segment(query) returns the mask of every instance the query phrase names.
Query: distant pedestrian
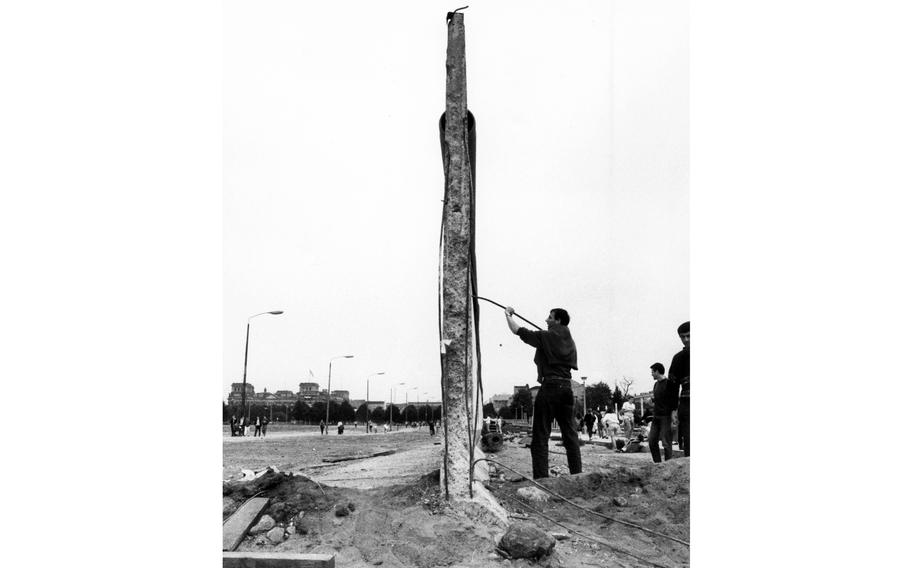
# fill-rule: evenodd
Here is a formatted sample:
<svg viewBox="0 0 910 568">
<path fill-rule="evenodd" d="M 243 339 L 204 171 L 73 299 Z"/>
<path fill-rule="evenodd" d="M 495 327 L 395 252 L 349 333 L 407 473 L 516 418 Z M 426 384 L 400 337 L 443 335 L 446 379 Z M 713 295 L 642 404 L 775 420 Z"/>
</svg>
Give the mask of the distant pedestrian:
<svg viewBox="0 0 910 568">
<path fill-rule="evenodd" d="M 254 423 L 255 426 L 254 437 L 260 436 L 262 433 L 261 429 L 262 421 L 261 417 L 257 416 Z"/>
<path fill-rule="evenodd" d="M 634 423 L 634 418 L 635 404 L 630 400 L 623 403 L 622 408 L 622 422 L 623 432 L 627 442 L 627 444 L 631 442 Z"/>
<path fill-rule="evenodd" d="M 690 454 L 690 379 L 689 372 L 690 350 L 690 322 L 686 321 L 678 327 L 678 334 L 684 348 L 673 357 L 668 374 L 671 381 L 680 387 L 678 402 L 678 436 L 680 448 L 688 458 Z"/>
<path fill-rule="evenodd" d="M 321 435 L 324 435 L 326 432 L 326 424 L 324 420 L 321 420 L 319 426 Z"/>
<path fill-rule="evenodd" d="M 672 415 L 676 408 L 677 400 L 672 383 L 664 375 L 664 366 L 660 363 L 655 363 L 650 367 L 655 381 L 653 389 L 654 416 L 648 440 L 652 458 L 655 463 L 661 463 L 661 455 L 658 441 L 663 447 L 664 459 L 669 461 L 672 457 L 671 430 Z"/>
<path fill-rule="evenodd" d="M 605 436 L 609 437 L 613 447 L 617 448 L 616 438 L 618 437 L 620 430 L 619 419 L 615 413 L 611 411 L 607 411 L 603 416 L 602 422 L 603 421 Z"/>
<path fill-rule="evenodd" d="M 234 437 L 237 435 L 237 419 L 236 415 L 232 415 L 230 420 L 230 424 L 231 436 Z"/>
<path fill-rule="evenodd" d="M 247 421 L 245 416 L 241 416 L 239 419 L 238 424 L 238 428 L 239 436 L 244 437 L 246 434 L 246 427 Z"/>
<path fill-rule="evenodd" d="M 596 418 L 591 410 L 588 410 L 584 416 L 583 420 L 587 433 L 589 437 L 589 441 L 591 440 L 593 435 L 594 425 L 596 421 Z"/>
<path fill-rule="evenodd" d="M 435 422 L 436 421 L 430 421 L 428 422 L 430 434 L 431 436 L 435 436 L 436 431 Z"/>
<path fill-rule="evenodd" d="M 503 421 L 501 417 L 497 417 L 496 420 L 497 432 L 501 434 L 502 432 L 502 427 Z"/>
<path fill-rule="evenodd" d="M 270 421 L 267 417 L 263 417 L 262 420 L 262 436 L 265 437 L 267 429 L 268 423 L 269 425 Z"/>
<path fill-rule="evenodd" d="M 342 435 L 344 431 L 344 423 L 341 421 L 339 421 L 337 425 L 337 431 L 338 435 Z"/>
<path fill-rule="evenodd" d="M 599 438 L 604 439 L 604 412 L 599 408 L 595 413 L 595 424 Z"/>
</svg>

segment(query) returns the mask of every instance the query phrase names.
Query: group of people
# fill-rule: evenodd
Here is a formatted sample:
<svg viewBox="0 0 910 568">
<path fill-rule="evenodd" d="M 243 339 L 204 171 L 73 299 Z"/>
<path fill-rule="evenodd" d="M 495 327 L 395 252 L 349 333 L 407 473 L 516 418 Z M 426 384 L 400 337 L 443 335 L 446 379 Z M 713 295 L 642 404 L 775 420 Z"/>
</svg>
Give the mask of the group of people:
<svg viewBox="0 0 910 568">
<path fill-rule="evenodd" d="M 651 372 L 655 382 L 652 395 L 654 406 L 653 417 L 648 435 L 649 448 L 655 463 L 661 463 L 661 454 L 658 442 L 663 446 L 664 458 L 668 461 L 672 456 L 672 431 L 675 425 L 678 432 L 678 443 L 685 456 L 690 456 L 690 378 L 689 367 L 690 345 L 690 322 L 685 322 L 679 326 L 677 331 L 684 348 L 674 355 L 667 376 L 664 376 L 664 366 L 658 362 L 651 365 Z"/>
<path fill-rule="evenodd" d="M 627 451 L 628 445 L 631 440 L 634 426 L 634 417 L 635 405 L 630 401 L 625 401 L 618 411 L 608 408 L 598 408 L 594 410 L 589 409 L 579 422 L 579 431 L 583 426 L 587 433 L 590 441 L 593 437 L 595 430 L 601 439 L 609 438 L 616 451 L 623 452 Z"/>
<path fill-rule="evenodd" d="M 238 419 L 237 415 L 232 415 L 230 423 L 231 433 L 231 437 L 240 436 L 245 436 L 249 435 L 250 429 L 254 429 L 252 434 L 254 437 L 259 436 L 265 436 L 267 431 L 267 427 L 270 422 L 266 416 L 257 416 L 251 419 L 242 416 Z"/>
<path fill-rule="evenodd" d="M 438 426 L 437 421 L 419 422 L 411 422 L 408 426 L 412 428 L 421 428 L 426 423 L 429 427 L 431 436 L 435 436 Z M 320 435 L 327 435 L 329 428 L 324 420 L 320 420 Z M 366 422 L 366 429 L 367 433 L 372 433 L 376 431 L 378 427 L 371 421 Z M 338 435 L 342 435 L 344 432 L 345 424 L 340 420 L 337 424 L 337 431 Z M 382 425 L 382 431 L 386 433 L 390 432 L 390 425 L 386 423 Z M 358 423 L 354 422 L 354 428 L 356 429 Z"/>
<path fill-rule="evenodd" d="M 515 312 L 512 307 L 505 307 L 505 315 L 508 328 L 525 343 L 535 348 L 534 360 L 540 385 L 534 404 L 531 448 L 532 470 L 534 479 L 549 477 L 548 447 L 552 424 L 554 419 L 559 427 L 571 475 L 581 473 L 582 465 L 579 440 L 574 417 L 574 397 L 571 381 L 571 370 L 578 370 L 576 346 L 568 327 L 571 318 L 564 308 L 553 308 L 546 318 L 547 329 L 532 331 L 518 325 L 513 318 Z M 663 443 L 666 460 L 673 456 L 670 440 L 670 420 L 679 420 L 680 444 L 685 456 L 689 455 L 689 322 L 684 322 L 677 331 L 684 348 L 673 357 L 668 378 L 663 377 L 663 367 L 659 362 L 652 365 L 652 375 L 655 379 L 654 400 L 655 404 L 654 421 L 649 433 L 649 447 L 655 462 L 661 462 L 658 440 Z M 634 405 L 627 402 L 622 406 L 622 421 L 627 440 L 631 439 Z M 600 421 L 601 427 L 612 434 L 618 432 L 619 418 L 614 415 L 615 427 L 609 412 Z M 590 438 L 597 418 L 591 415 L 588 430 Z M 655 367 L 661 372 L 655 374 Z"/>
<path fill-rule="evenodd" d="M 494 418 L 489 416 L 483 418 L 483 428 L 484 432 L 493 432 L 502 433 L 502 427 L 503 421 L 501 417 Z"/>
</svg>

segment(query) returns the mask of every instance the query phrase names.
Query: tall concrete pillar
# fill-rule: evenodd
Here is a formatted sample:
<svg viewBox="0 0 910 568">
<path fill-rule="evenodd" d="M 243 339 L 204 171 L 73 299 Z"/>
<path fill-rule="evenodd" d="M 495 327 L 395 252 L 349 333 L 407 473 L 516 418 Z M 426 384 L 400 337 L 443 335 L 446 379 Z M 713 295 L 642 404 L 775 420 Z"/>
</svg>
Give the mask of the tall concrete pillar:
<svg viewBox="0 0 910 568">
<path fill-rule="evenodd" d="M 443 211 L 441 253 L 441 302 L 440 311 L 442 340 L 442 387 L 444 407 L 444 453 L 441 484 L 447 499 L 466 500 L 472 496 L 470 482 L 471 447 L 476 447 L 474 458 L 482 457 L 479 446 L 479 409 L 475 403 L 476 381 L 474 302 L 476 274 L 472 256 L 474 204 L 473 199 L 474 179 L 472 163 L 474 145 L 470 142 L 473 131 L 473 119 L 467 109 L 464 16 L 456 12 L 448 22 L 448 38 L 446 64 L 446 112 L 440 123 L 445 175 L 445 197 Z M 476 471 L 486 472 L 485 463 Z"/>
</svg>

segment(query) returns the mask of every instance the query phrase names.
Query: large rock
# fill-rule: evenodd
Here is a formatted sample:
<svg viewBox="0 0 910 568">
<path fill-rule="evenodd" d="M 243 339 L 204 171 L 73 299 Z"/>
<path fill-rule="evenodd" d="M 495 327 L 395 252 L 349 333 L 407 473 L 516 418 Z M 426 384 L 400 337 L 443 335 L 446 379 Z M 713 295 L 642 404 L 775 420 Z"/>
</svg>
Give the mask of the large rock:
<svg viewBox="0 0 910 568">
<path fill-rule="evenodd" d="M 268 531 L 266 537 L 274 544 L 279 544 L 284 541 L 285 533 L 283 527 L 275 527 Z"/>
<path fill-rule="evenodd" d="M 309 526 L 303 512 L 301 512 L 294 518 L 293 525 L 295 528 L 297 533 L 304 535 L 308 534 L 309 530 Z"/>
<path fill-rule="evenodd" d="M 548 494 L 536 487 L 530 486 L 532 487 L 524 487 L 517 490 L 518 495 L 534 502 L 543 502 L 548 500 L 549 498 Z"/>
<path fill-rule="evenodd" d="M 511 525 L 507 531 L 500 540 L 499 547 L 513 558 L 521 558 L 538 559 L 551 553 L 556 543 L 555 538 L 532 524 L 525 522 L 519 522 Z"/>
<path fill-rule="evenodd" d="M 257 524 L 250 529 L 249 534 L 257 534 L 261 533 L 266 532 L 274 528 L 276 524 L 273 518 L 268 515 L 263 515 Z"/>
</svg>

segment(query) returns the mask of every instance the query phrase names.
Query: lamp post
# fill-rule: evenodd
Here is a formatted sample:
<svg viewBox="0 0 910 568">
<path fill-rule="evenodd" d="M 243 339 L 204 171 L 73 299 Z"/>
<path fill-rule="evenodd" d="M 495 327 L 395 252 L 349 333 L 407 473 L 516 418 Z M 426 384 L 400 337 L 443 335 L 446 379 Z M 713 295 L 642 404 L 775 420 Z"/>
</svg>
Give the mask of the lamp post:
<svg viewBox="0 0 910 568">
<path fill-rule="evenodd" d="M 382 372 L 378 372 L 372 373 L 367 377 L 366 384 L 366 398 L 367 414 L 366 421 L 368 424 L 370 419 L 369 402 L 370 401 L 369 394 L 369 379 L 374 376 L 380 376 L 386 374 L 383 370 Z"/>
<path fill-rule="evenodd" d="M 389 418 L 389 425 L 391 431 L 391 426 L 393 422 L 393 414 L 392 408 L 394 405 L 394 397 L 393 395 L 394 391 L 394 387 L 399 385 L 403 386 L 405 385 L 404 381 L 399 383 L 394 383 L 390 385 L 390 395 Z"/>
<path fill-rule="evenodd" d="M 246 408 L 245 404 L 246 398 L 246 379 L 247 373 L 248 351 L 249 342 L 250 322 L 253 318 L 262 315 L 279 315 L 284 312 L 281 310 L 276 310 L 255 314 L 249 317 L 247 325 L 246 334 L 243 377 L 241 396 L 241 416 L 246 415 Z"/>
<path fill-rule="evenodd" d="M 405 390 L 406 394 L 406 403 L 404 411 L 405 411 L 405 421 L 407 424 L 408 418 L 406 412 L 409 405 L 409 401 L 408 394 L 410 390 L 418 390 L 419 387 L 413 387 Z M 418 395 L 418 402 L 419 400 L 419 393 Z"/>
<path fill-rule="evenodd" d="M 337 359 L 348 358 L 353 358 L 355 355 L 345 355 L 341 356 L 333 357 L 330 361 L 329 365 L 328 384 L 327 393 L 326 416 L 326 426 L 328 429 L 329 423 L 329 413 L 331 398 L 331 378 L 332 362 Z"/>
<path fill-rule="evenodd" d="M 582 376 L 581 380 L 583 384 L 583 414 L 587 415 L 586 402 L 586 381 L 587 377 Z"/>
</svg>

